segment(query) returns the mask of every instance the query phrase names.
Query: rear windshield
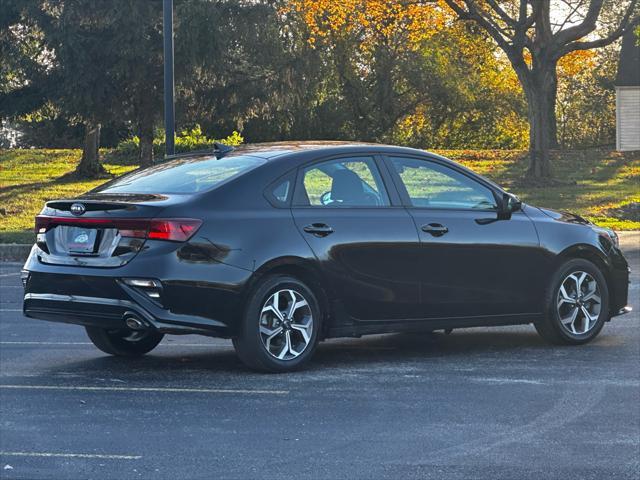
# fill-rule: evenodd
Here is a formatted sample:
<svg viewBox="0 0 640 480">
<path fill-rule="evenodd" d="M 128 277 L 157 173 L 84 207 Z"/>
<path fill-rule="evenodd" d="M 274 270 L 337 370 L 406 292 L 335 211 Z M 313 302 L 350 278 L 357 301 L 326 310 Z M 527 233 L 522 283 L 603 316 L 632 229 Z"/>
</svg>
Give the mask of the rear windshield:
<svg viewBox="0 0 640 480">
<path fill-rule="evenodd" d="M 191 158 L 174 160 L 128 174 L 114 180 L 95 190 L 94 193 L 178 193 L 194 193 L 212 188 L 228 179 L 239 175 L 264 163 L 264 159 L 251 156 L 232 156 L 219 159 L 208 157 Z"/>
</svg>

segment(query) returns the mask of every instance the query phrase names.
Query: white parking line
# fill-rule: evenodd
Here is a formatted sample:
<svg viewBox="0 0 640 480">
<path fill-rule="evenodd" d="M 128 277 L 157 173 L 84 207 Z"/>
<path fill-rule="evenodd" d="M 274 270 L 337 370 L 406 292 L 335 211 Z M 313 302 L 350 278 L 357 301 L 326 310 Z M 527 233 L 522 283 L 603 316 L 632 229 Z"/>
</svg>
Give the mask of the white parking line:
<svg viewBox="0 0 640 480">
<path fill-rule="evenodd" d="M 94 345 L 90 342 L 53 342 L 31 341 L 0 341 L 0 345 L 58 345 L 62 346 L 77 345 Z M 189 343 L 180 343 L 176 344 L 172 343 L 162 344 L 162 343 L 157 346 L 160 347 L 218 347 L 222 345 L 209 344 Z"/>
<path fill-rule="evenodd" d="M 63 346 L 74 345 L 92 345 L 92 342 L 48 342 L 26 341 L 0 341 L 0 345 L 59 345 Z"/>
<path fill-rule="evenodd" d="M 14 272 L 10 273 L 0 274 L 0 278 L 3 277 L 16 276 L 20 274 L 20 272 Z"/>
<path fill-rule="evenodd" d="M 137 460 L 143 457 L 140 455 L 122 455 L 100 454 L 72 453 L 35 452 L 8 452 L 0 451 L 0 456 L 29 457 L 43 457 L 66 458 L 75 458 L 98 459 L 127 460 Z"/>
<path fill-rule="evenodd" d="M 20 309 L 0 309 L 0 312 L 21 312 L 24 310 Z"/>
<path fill-rule="evenodd" d="M 125 392 L 150 392 L 173 393 L 200 393 L 223 394 L 245 394 L 268 395 L 286 395 L 290 392 L 286 390 L 261 390 L 239 389 L 217 389 L 195 388 L 175 388 L 153 387 L 104 387 L 82 386 L 34 385 L 0 385 L 0 389 L 31 390 L 52 390 L 75 391 L 102 391 Z"/>
<path fill-rule="evenodd" d="M 485 377 L 474 377 L 469 379 L 474 382 L 486 383 L 503 384 L 519 383 L 526 384 L 539 385 L 543 385 L 546 383 L 540 380 L 531 379 L 509 378 Z"/>
</svg>

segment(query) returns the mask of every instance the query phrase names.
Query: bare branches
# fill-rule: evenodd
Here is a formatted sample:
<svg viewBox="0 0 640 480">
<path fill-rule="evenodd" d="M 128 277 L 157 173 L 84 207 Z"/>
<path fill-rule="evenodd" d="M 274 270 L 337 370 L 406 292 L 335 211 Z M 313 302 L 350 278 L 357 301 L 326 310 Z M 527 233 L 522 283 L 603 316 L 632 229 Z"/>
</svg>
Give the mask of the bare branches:
<svg viewBox="0 0 640 480">
<path fill-rule="evenodd" d="M 623 35 L 630 29 L 633 29 L 640 24 L 640 15 L 634 15 L 634 13 L 638 4 L 638 0 L 632 0 L 627 8 L 623 17 L 617 28 L 605 37 L 588 41 L 573 41 L 561 47 L 558 53 L 558 58 L 572 51 L 581 50 L 585 50 L 607 46 L 615 41 Z"/>
<path fill-rule="evenodd" d="M 628 30 L 640 25 L 640 17 L 636 17 L 636 18 L 627 22 L 624 26 L 622 25 L 606 37 L 590 41 L 580 42 L 573 42 L 562 49 L 560 56 L 562 56 L 572 51 L 579 50 L 585 50 L 607 46 L 614 42 L 625 34 Z"/>
<path fill-rule="evenodd" d="M 572 2 L 568 0 L 562 0 L 562 2 L 569 10 L 568 14 L 566 15 L 564 20 L 559 23 L 553 23 L 552 26 L 557 27 L 556 32 L 563 30 L 566 25 L 574 22 L 574 17 L 584 6 L 584 0 L 580 0 L 579 2 Z"/>
<path fill-rule="evenodd" d="M 476 22 L 490 35 L 513 62 L 521 63 L 524 48 L 544 53 L 550 61 L 555 61 L 572 51 L 596 48 L 608 45 L 622 36 L 627 30 L 640 24 L 640 15 L 636 14 L 640 0 L 631 0 L 617 26 L 612 32 L 601 38 L 581 40 L 596 30 L 600 16 L 603 12 L 604 0 L 582 0 L 578 2 L 564 2 L 569 9 L 567 17 L 559 24 L 552 24 L 550 18 L 550 0 L 519 0 L 518 17 L 514 16 L 516 5 L 513 9 L 505 8 L 505 3 L 498 0 L 445 0 L 448 6 L 462 19 Z M 565 26 L 573 23 L 571 18 L 581 11 L 580 22 L 567 28 Z M 555 33 L 553 26 L 560 27 Z"/>
<path fill-rule="evenodd" d="M 587 12 L 583 21 L 579 24 L 557 32 L 554 36 L 554 43 L 560 47 L 568 43 L 579 39 L 595 30 L 597 20 L 601 12 L 604 0 L 591 0 Z M 632 4 L 636 2 L 636 0 L 632 0 Z"/>
<path fill-rule="evenodd" d="M 506 33 L 504 29 L 497 25 L 494 19 L 479 7 L 475 0 L 462 0 L 466 6 L 466 10 L 457 0 L 445 0 L 448 6 L 463 20 L 472 20 L 479 24 L 497 43 L 503 51 L 509 55 L 513 53 L 513 48 L 511 43 L 512 37 Z"/>
<path fill-rule="evenodd" d="M 517 24 L 516 20 L 509 16 L 500 6 L 496 0 L 486 0 L 490 6 L 499 16 L 506 24 L 512 27 L 516 26 Z"/>
</svg>

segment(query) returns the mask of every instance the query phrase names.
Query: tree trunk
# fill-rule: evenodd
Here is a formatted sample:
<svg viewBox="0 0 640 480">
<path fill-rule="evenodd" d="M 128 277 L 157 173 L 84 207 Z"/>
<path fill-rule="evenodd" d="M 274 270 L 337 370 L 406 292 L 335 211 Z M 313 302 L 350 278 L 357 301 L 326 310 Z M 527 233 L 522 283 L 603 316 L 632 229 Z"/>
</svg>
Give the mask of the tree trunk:
<svg viewBox="0 0 640 480">
<path fill-rule="evenodd" d="M 342 42 L 338 42 L 335 48 L 335 58 L 334 63 L 339 80 L 341 84 L 341 89 L 346 103 L 345 107 L 350 109 L 350 117 L 355 119 L 354 126 L 358 140 L 369 141 L 375 141 L 375 134 L 372 134 L 372 124 L 366 99 L 367 97 L 363 89 L 360 78 L 354 70 L 350 56 L 350 52 L 347 46 Z"/>
<path fill-rule="evenodd" d="M 522 83 L 527 98 L 528 108 L 528 118 L 530 126 L 530 140 L 529 151 L 530 157 L 528 170 L 525 175 L 527 179 L 538 182 L 545 179 L 549 179 L 552 175 L 550 157 L 550 150 L 558 147 L 557 134 L 557 123 L 555 110 L 557 93 L 557 76 L 555 64 L 541 69 L 534 69 L 526 81 Z"/>
<path fill-rule="evenodd" d="M 139 130 L 140 147 L 139 156 L 139 162 L 141 167 L 151 166 L 153 163 L 153 121 L 149 121 L 146 117 L 141 122 Z"/>
<path fill-rule="evenodd" d="M 88 178 L 93 178 L 101 176 L 106 173 L 99 160 L 99 154 L 100 134 L 101 124 L 88 121 L 85 126 L 85 136 L 82 157 L 80 162 L 76 169 L 76 173 L 81 177 Z"/>
<path fill-rule="evenodd" d="M 396 113 L 398 101 L 395 94 L 393 81 L 394 59 L 386 47 L 379 47 L 375 53 L 374 73 L 376 78 L 376 83 L 374 84 L 375 92 L 374 97 L 376 102 L 372 106 L 376 112 L 375 117 L 377 121 L 375 127 L 375 140 L 380 141 L 395 126 L 397 118 Z"/>
<path fill-rule="evenodd" d="M 559 147 L 558 137 L 557 114 L 556 107 L 557 109 L 557 75 L 555 72 L 555 65 L 551 81 L 551 85 L 547 95 L 545 98 L 548 103 L 547 109 L 550 141 L 550 148 L 555 149 Z"/>
</svg>

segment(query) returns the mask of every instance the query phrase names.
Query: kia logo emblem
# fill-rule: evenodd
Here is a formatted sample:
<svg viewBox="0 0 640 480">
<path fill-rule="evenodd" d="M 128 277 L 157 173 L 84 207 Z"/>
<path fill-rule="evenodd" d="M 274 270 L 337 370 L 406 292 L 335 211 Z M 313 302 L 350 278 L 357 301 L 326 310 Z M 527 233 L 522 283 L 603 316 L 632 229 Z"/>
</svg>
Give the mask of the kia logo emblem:
<svg viewBox="0 0 640 480">
<path fill-rule="evenodd" d="M 77 215 L 81 215 L 86 211 L 86 207 L 83 204 L 79 203 L 75 203 L 71 205 L 70 210 L 72 214 Z"/>
</svg>

